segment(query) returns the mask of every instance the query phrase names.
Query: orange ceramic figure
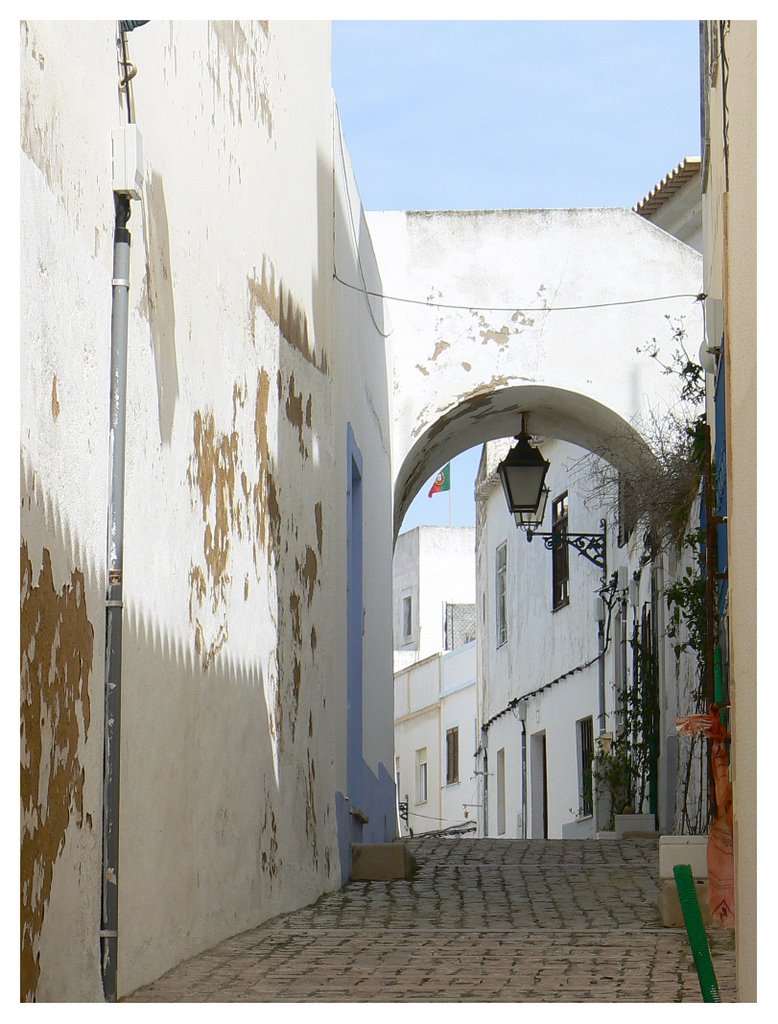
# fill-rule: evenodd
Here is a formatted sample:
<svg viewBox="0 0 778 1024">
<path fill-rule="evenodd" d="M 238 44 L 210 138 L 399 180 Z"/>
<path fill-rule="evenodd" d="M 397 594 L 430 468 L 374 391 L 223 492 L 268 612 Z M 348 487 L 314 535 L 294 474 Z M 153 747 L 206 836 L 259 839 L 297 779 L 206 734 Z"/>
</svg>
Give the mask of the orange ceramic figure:
<svg viewBox="0 0 778 1024">
<path fill-rule="evenodd" d="M 709 829 L 707 849 L 709 904 L 714 918 L 722 927 L 733 928 L 735 924 L 734 907 L 734 870 L 733 845 L 732 789 L 729 777 L 729 766 L 726 742 L 730 737 L 721 723 L 719 706 L 713 703 L 707 715 L 694 715 L 676 719 L 675 725 L 679 735 L 691 735 L 700 733 L 711 740 L 711 760 L 717 809 L 716 816 Z"/>
</svg>

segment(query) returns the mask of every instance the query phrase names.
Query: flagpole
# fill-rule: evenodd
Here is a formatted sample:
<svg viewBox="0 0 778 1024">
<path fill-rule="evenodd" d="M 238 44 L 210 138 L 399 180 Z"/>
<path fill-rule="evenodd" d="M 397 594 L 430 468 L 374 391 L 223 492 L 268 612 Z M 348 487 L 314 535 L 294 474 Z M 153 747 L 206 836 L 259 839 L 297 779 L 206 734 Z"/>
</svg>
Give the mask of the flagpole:
<svg viewBox="0 0 778 1024">
<path fill-rule="evenodd" d="M 448 524 L 450 529 L 452 525 L 452 488 L 449 482 L 449 487 L 448 496 L 449 500 L 448 502 L 449 520 Z"/>
</svg>

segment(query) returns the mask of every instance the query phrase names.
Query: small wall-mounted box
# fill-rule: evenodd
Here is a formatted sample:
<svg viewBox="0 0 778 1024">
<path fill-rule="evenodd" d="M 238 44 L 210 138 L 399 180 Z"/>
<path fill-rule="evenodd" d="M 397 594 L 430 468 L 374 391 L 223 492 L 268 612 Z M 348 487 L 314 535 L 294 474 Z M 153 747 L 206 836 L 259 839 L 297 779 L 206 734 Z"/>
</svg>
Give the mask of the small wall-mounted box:
<svg viewBox="0 0 778 1024">
<path fill-rule="evenodd" d="M 125 195 L 132 199 L 141 199 L 143 183 L 143 157 L 141 136 L 135 123 L 112 130 L 113 182 L 113 192 Z"/>
</svg>

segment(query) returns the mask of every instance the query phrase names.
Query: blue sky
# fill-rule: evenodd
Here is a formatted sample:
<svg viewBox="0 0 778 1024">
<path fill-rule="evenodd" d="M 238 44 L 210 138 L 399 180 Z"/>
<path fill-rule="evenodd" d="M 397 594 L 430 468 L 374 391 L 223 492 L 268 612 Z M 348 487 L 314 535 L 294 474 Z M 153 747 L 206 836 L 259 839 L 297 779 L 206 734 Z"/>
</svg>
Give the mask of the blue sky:
<svg viewBox="0 0 778 1024">
<path fill-rule="evenodd" d="M 333 21 L 333 82 L 348 145 L 365 210 L 544 208 L 633 206 L 686 156 L 700 155 L 698 21 L 488 21 Z M 471 450 L 452 463 L 452 524 L 474 525 L 472 487 L 480 450 Z M 431 480 L 419 491 L 403 526 L 448 524 L 449 504 L 446 493 L 427 498 Z"/>
</svg>

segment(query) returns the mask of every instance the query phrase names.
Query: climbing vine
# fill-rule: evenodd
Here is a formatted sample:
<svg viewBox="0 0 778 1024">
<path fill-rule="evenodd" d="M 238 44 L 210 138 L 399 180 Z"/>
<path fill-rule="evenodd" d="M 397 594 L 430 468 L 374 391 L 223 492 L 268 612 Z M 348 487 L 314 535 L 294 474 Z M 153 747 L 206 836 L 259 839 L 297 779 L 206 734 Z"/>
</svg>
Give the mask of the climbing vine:
<svg viewBox="0 0 778 1024">
<path fill-rule="evenodd" d="M 683 573 L 664 591 L 670 615 L 666 631 L 667 635 L 673 642 L 673 649 L 677 659 L 686 651 L 691 651 L 696 658 L 697 674 L 697 685 L 692 693 L 695 712 L 704 710 L 704 684 L 707 674 L 708 625 L 707 620 L 705 564 L 703 550 L 705 530 L 698 530 L 686 536 L 686 546 L 692 553 L 695 565 L 687 565 Z"/>
<path fill-rule="evenodd" d="M 643 623 L 642 638 L 636 629 L 630 644 L 633 655 L 633 686 L 623 689 L 618 702 L 619 727 L 609 749 L 599 747 L 595 756 L 595 772 L 600 793 L 607 795 L 609 812 L 608 830 L 613 830 L 616 814 L 642 810 L 649 795 L 649 786 L 655 781 L 659 720 L 657 662 L 648 622 Z"/>
</svg>

